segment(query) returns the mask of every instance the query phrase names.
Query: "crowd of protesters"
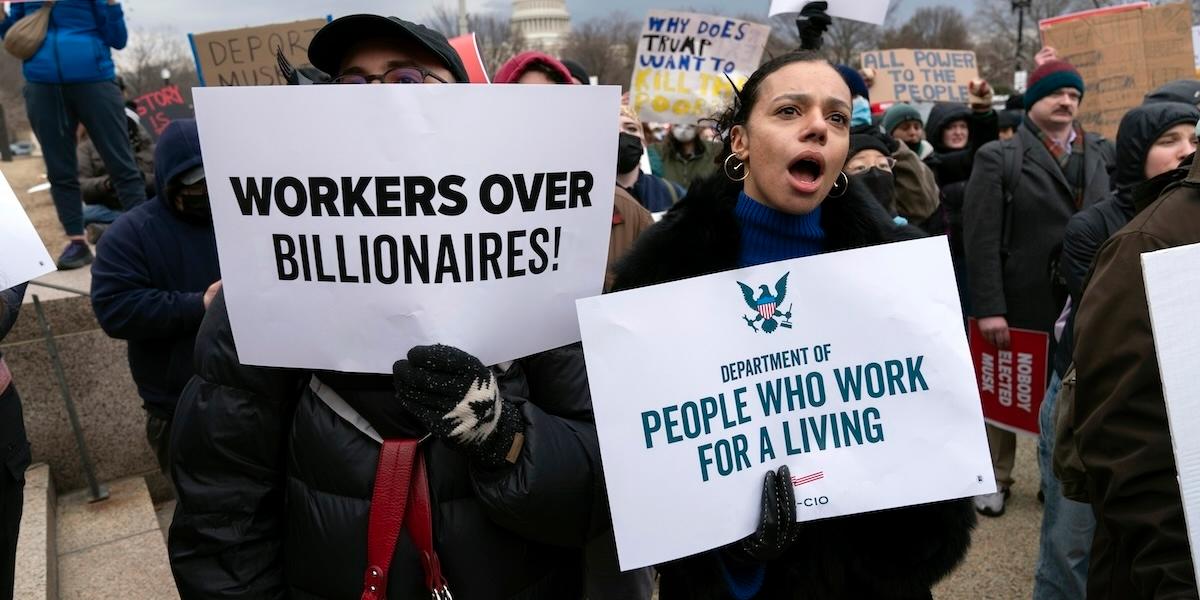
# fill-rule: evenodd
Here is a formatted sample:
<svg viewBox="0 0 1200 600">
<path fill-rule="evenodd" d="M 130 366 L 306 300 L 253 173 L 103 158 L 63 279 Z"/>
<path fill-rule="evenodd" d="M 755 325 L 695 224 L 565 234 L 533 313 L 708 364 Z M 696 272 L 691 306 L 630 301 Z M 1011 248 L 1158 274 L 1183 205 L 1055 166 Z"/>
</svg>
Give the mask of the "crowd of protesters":
<svg viewBox="0 0 1200 600">
<path fill-rule="evenodd" d="M 153 144 L 133 114 L 125 114 L 109 51 L 127 42 L 122 8 L 111 0 L 54 5 L 45 49 L 25 61 L 27 111 L 44 153 L 55 207 L 70 241 L 57 262 L 63 270 L 92 264 L 92 306 L 105 332 L 128 343 L 129 366 L 146 411 L 146 437 L 179 498 L 167 545 L 175 581 L 183 598 L 434 598 L 595 599 L 739 599 L 922 599 L 966 557 L 977 515 L 1002 517 L 1015 476 L 1015 434 L 987 426 L 997 492 L 985 496 L 798 524 L 792 480 L 786 466 L 764 474 L 759 525 L 751 536 L 721 548 L 645 570 L 619 571 L 582 348 L 578 343 L 491 367 L 449 345 L 418 346 L 396 357 L 392 376 L 257 367 L 240 364 L 226 309 L 196 122 L 176 121 Z M 661 128 L 644 123 L 627 103 L 616 110 L 616 182 L 605 291 L 617 291 L 775 261 L 934 235 L 946 235 L 964 310 L 990 345 L 1008 350 L 1013 328 L 1043 332 L 1052 340 L 1038 447 L 1043 516 L 1034 598 L 1196 598 L 1195 582 L 1141 271 L 1140 253 L 1200 241 L 1200 164 L 1194 161 L 1200 82 L 1180 81 L 1154 91 L 1123 117 L 1115 141 L 1083 129 L 1078 118 L 1089 84 L 1050 47 L 1039 53 L 1026 90 L 998 110 L 990 83 L 973 80 L 968 103 L 899 104 L 871 112 L 870 73 L 831 63 L 816 52 L 829 18 L 807 8 L 802 49 L 772 58 L 756 69 L 720 115 Z M 396 17 L 356 15 L 333 20 L 316 34 L 307 52 L 312 66 L 331 84 L 468 82 L 466 67 L 442 34 Z M 433 549 L 412 530 L 378 563 L 374 550 L 382 460 L 392 439 L 420 440 L 416 468 L 427 480 Z M 0 598 L 10 590 L 23 477 L 30 456 L 13 379 L 0 360 Z M 519 53 L 498 70 L 495 84 L 589 85 L 590 77 L 582 64 L 535 51 Z M 0 291 L 0 340 L 15 321 L 24 288 Z M 43 6 L 31 1 L 10 6 L 0 34 Z M 466 427 L 453 415 L 475 411 L 482 400 L 488 408 Z"/>
</svg>

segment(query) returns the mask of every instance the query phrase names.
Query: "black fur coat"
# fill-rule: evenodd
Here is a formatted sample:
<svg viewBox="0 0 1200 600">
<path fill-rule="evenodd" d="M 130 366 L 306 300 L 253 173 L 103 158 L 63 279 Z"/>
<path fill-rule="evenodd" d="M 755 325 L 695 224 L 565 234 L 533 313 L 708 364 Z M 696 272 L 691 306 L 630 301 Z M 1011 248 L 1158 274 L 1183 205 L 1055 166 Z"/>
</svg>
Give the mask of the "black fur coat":
<svg viewBox="0 0 1200 600">
<path fill-rule="evenodd" d="M 976 518 L 969 499 L 811 522 L 803 526 L 799 541 L 781 558 L 768 565 L 766 584 L 755 600 L 817 599 L 821 600 L 906 599 L 930 598 L 930 587 L 951 572 L 965 556 Z M 737 268 L 740 232 L 733 212 L 741 186 L 728 182 L 721 173 L 692 186 L 687 196 L 666 215 L 662 222 L 645 232 L 618 267 L 615 289 L 628 289 Z M 865 187 L 854 184 L 841 198 L 829 198 L 822 204 L 822 222 L 830 252 L 921 237 L 922 233 L 912 227 L 897 227 Z M 715 550 L 660 566 L 660 600 L 723 600 L 731 598 L 722 580 Z"/>
</svg>

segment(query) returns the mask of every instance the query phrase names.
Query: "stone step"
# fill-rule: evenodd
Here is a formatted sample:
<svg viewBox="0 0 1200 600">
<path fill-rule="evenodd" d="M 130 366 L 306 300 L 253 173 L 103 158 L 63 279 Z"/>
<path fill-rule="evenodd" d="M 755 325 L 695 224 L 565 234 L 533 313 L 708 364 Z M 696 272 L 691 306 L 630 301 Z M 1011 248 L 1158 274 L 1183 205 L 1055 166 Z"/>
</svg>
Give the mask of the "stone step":
<svg viewBox="0 0 1200 600">
<path fill-rule="evenodd" d="M 57 513 L 57 536 L 59 600 L 84 600 L 118 598 L 125 600 L 157 600 L 179 598 L 171 573 L 166 547 L 152 501 L 143 477 L 132 477 L 107 483 L 110 499 L 91 504 L 86 489 L 59 498 Z"/>
<path fill-rule="evenodd" d="M 56 600 L 58 596 L 56 582 L 57 574 L 56 529 L 55 525 L 56 507 L 56 496 L 49 465 L 43 463 L 33 465 L 26 471 L 23 509 L 18 540 L 15 573 L 14 598 L 20 600 Z"/>
</svg>

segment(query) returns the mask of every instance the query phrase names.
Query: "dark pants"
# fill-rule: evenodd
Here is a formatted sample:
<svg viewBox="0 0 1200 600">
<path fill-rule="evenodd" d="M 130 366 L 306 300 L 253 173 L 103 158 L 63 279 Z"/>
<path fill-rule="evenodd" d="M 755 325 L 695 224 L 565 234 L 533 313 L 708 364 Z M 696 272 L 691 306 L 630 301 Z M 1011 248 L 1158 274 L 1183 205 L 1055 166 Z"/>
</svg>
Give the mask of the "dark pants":
<svg viewBox="0 0 1200 600">
<path fill-rule="evenodd" d="M 13 591 L 17 541 L 23 506 L 24 475 L 31 459 L 29 443 L 26 437 L 20 401 L 15 386 L 11 384 L 6 391 L 0 395 L 0 599 L 11 600 Z"/>
<path fill-rule="evenodd" d="M 146 430 L 147 440 L 155 454 L 160 470 L 170 483 L 171 480 L 169 457 L 169 447 L 171 427 L 171 421 L 148 413 L 146 423 Z"/>
<path fill-rule="evenodd" d="M 61 223 L 68 236 L 83 234 L 82 202 L 78 177 L 76 150 L 78 123 L 84 124 L 111 177 L 123 209 L 127 210 L 146 200 L 145 183 L 136 162 L 130 139 L 122 92 L 113 80 L 92 83 L 58 84 L 26 83 L 24 93 L 29 121 L 42 147 L 53 199 Z"/>
</svg>

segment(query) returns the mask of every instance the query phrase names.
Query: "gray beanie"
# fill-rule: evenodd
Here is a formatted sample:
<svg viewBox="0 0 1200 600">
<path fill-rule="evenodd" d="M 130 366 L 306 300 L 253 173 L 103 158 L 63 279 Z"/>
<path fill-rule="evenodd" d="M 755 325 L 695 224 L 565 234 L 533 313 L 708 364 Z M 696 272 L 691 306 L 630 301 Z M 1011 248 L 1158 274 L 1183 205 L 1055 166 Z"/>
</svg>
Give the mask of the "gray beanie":
<svg viewBox="0 0 1200 600">
<path fill-rule="evenodd" d="M 891 135 L 894 130 L 902 124 L 908 121 L 915 121 L 923 123 L 920 113 L 916 108 L 909 104 L 901 103 L 897 103 L 891 107 L 885 112 L 882 122 L 884 132 Z"/>
</svg>

